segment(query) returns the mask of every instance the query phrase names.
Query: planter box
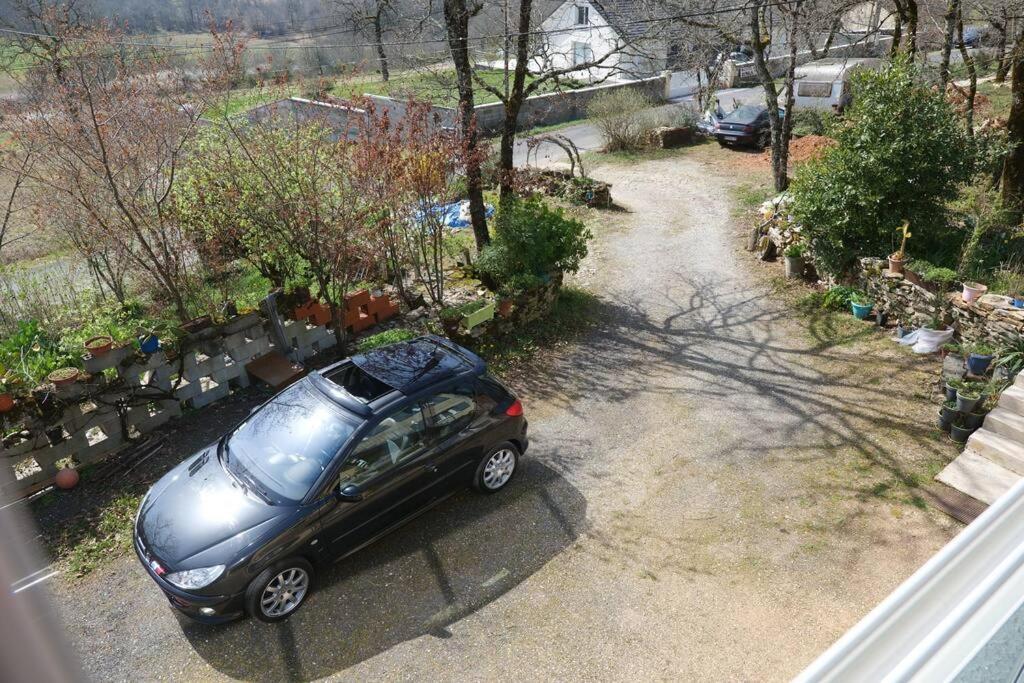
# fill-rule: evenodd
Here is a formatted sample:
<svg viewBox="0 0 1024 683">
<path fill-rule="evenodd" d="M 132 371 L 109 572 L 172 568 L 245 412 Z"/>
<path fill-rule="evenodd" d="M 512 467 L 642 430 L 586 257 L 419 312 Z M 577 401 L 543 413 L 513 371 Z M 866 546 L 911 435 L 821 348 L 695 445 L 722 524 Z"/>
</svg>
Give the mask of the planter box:
<svg viewBox="0 0 1024 683">
<path fill-rule="evenodd" d="M 466 330 L 471 330 L 482 323 L 490 320 L 494 318 L 495 308 L 495 304 L 492 302 L 474 312 L 464 316 L 462 322 Z"/>
</svg>

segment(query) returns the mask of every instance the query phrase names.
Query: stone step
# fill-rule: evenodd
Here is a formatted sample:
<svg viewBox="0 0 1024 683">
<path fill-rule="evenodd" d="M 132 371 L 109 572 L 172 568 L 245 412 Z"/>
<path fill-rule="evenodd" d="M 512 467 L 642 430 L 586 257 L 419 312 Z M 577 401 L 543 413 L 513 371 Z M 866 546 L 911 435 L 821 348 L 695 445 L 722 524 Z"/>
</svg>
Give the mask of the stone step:
<svg viewBox="0 0 1024 683">
<path fill-rule="evenodd" d="M 1018 373 L 1012 386 L 1024 389 L 1024 372 Z"/>
<path fill-rule="evenodd" d="M 980 501 L 991 504 L 1013 486 L 1021 477 L 1013 472 L 981 456 L 970 449 L 966 449 L 937 475 L 937 480 Z"/>
<path fill-rule="evenodd" d="M 1024 443 L 1024 415 L 1013 412 L 1003 407 L 995 407 L 985 418 L 983 424 L 984 428 L 997 434 L 1020 443 Z"/>
<path fill-rule="evenodd" d="M 1024 415 L 1024 386 L 1020 386 L 1015 384 L 1002 392 L 998 401 L 999 407 L 1005 408 L 1011 412 Z"/>
<path fill-rule="evenodd" d="M 986 428 L 982 428 L 975 431 L 968 440 L 967 447 L 979 455 L 1019 475 L 1024 476 L 1024 444 L 996 433 Z"/>
</svg>

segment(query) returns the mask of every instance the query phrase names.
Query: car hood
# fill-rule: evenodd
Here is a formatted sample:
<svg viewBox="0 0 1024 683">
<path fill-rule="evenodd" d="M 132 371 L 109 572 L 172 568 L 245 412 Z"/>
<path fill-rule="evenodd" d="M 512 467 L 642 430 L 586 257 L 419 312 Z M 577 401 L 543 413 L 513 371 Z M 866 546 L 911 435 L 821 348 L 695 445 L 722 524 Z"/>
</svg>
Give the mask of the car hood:
<svg viewBox="0 0 1024 683">
<path fill-rule="evenodd" d="M 272 505 L 244 489 L 224 469 L 218 459 L 216 446 L 211 446 L 186 460 L 165 475 L 149 492 L 141 505 L 136 525 L 136 530 L 147 552 L 169 570 L 230 563 L 242 552 L 276 527 L 281 518 L 287 516 L 291 508 Z"/>
</svg>

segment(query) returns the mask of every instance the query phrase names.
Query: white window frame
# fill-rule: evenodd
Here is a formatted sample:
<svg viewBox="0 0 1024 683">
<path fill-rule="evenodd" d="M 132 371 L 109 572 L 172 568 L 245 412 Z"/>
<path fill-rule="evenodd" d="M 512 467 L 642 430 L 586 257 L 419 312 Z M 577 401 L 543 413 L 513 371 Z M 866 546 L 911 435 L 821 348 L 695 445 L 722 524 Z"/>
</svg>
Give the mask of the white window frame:
<svg viewBox="0 0 1024 683">
<path fill-rule="evenodd" d="M 575 26 L 584 26 L 589 25 L 589 5 L 575 5 Z"/>
<path fill-rule="evenodd" d="M 592 51 L 588 42 L 574 41 L 572 43 L 572 60 L 573 66 L 577 66 L 591 60 Z"/>
</svg>

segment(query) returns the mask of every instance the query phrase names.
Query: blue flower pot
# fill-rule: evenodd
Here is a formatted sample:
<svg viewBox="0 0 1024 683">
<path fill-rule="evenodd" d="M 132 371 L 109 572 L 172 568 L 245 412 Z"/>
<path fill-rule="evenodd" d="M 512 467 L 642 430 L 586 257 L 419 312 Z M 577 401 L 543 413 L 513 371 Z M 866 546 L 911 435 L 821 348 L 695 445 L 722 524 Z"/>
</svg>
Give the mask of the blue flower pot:
<svg viewBox="0 0 1024 683">
<path fill-rule="evenodd" d="M 146 354 L 152 354 L 156 352 L 160 349 L 160 345 L 159 338 L 155 335 L 148 335 L 146 336 L 140 336 L 138 339 L 140 350 Z"/>
<path fill-rule="evenodd" d="M 982 355 L 973 353 L 968 356 L 967 363 L 968 369 L 970 373 L 976 376 L 980 376 L 984 375 L 993 359 L 993 355 Z"/>
<path fill-rule="evenodd" d="M 858 304 L 851 301 L 851 306 L 853 314 L 856 318 L 863 320 L 868 318 L 872 308 L 872 304 Z"/>
</svg>

